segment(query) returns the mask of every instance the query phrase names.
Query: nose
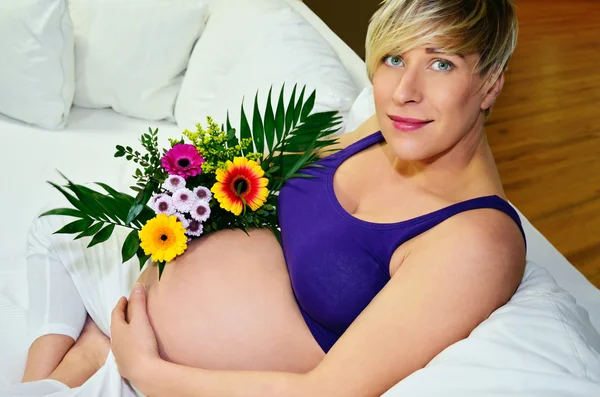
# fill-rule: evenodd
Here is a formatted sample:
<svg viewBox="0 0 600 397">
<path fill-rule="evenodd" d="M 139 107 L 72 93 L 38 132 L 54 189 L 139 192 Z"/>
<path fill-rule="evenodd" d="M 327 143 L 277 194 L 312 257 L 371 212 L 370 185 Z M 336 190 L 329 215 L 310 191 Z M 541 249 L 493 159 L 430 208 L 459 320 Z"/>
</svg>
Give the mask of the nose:
<svg viewBox="0 0 600 397">
<path fill-rule="evenodd" d="M 422 101 L 423 97 L 421 82 L 421 77 L 418 70 L 405 67 L 393 95 L 393 100 L 396 105 L 401 106 L 410 103 L 418 103 Z"/>
</svg>

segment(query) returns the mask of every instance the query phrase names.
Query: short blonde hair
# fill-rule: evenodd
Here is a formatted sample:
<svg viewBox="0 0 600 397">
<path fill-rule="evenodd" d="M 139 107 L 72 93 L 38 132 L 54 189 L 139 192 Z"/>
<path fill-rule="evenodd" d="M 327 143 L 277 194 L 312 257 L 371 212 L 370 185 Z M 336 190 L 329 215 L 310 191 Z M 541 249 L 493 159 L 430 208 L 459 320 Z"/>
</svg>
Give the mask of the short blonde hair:
<svg viewBox="0 0 600 397">
<path fill-rule="evenodd" d="M 518 30 L 518 24 L 512 0 L 383 0 L 379 9 L 372 17 L 367 34 L 366 49 L 366 61 L 368 74 L 371 81 L 376 70 L 387 55 L 399 55 L 416 48 L 433 46 L 446 52 L 464 55 L 475 53 L 480 54 L 476 69 L 482 77 L 488 77 L 493 74 L 505 71 L 516 45 Z"/>
</svg>

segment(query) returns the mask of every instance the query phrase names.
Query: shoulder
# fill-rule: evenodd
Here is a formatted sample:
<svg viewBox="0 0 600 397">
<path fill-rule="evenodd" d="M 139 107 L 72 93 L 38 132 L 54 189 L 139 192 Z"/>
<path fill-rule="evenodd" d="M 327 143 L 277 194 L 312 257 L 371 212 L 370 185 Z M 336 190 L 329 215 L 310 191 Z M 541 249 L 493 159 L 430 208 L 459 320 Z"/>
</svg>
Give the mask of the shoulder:
<svg viewBox="0 0 600 397">
<path fill-rule="evenodd" d="M 523 237 L 518 226 L 512 218 L 502 211 L 489 208 L 483 208 L 466 211 L 453 216 L 431 230 L 431 239 L 435 239 L 435 245 L 458 254 L 479 257 L 487 257 L 489 263 L 507 262 L 517 266 L 525 257 L 525 249 Z"/>
<path fill-rule="evenodd" d="M 503 256 L 510 255 L 516 258 L 524 257 L 525 253 L 524 241 L 522 235 L 518 226 L 512 218 L 507 214 L 501 211 L 490 208 L 483 208 L 466 211 L 455 215 L 439 225 L 439 233 L 447 235 L 453 234 L 452 240 L 464 241 L 465 245 L 476 244 L 468 249 L 475 251 L 483 251 L 483 253 L 489 254 L 493 251 Z"/>
<path fill-rule="evenodd" d="M 333 144 L 326 149 L 330 149 L 334 151 L 341 150 L 349 146 L 355 142 L 379 130 L 379 125 L 376 114 L 368 119 L 360 126 L 356 130 L 348 132 L 337 137 L 337 142 Z M 333 153 L 332 151 L 325 151 L 319 157 L 325 157 Z"/>
<path fill-rule="evenodd" d="M 411 245 L 408 257 L 421 266 L 431 267 L 432 271 L 450 272 L 461 277 L 465 283 L 473 283 L 485 286 L 486 290 L 503 302 L 510 298 L 521 281 L 525 267 L 526 257 L 524 241 L 521 232 L 513 219 L 503 212 L 493 209 L 476 209 L 457 214 L 426 232 Z M 400 268 L 408 264 L 403 263 Z"/>
</svg>

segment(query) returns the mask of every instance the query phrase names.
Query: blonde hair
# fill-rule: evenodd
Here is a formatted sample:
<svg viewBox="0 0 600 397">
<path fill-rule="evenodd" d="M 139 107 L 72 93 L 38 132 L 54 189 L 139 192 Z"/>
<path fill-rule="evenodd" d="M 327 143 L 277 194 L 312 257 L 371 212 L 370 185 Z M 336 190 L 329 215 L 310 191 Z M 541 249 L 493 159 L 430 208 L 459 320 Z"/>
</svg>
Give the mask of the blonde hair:
<svg viewBox="0 0 600 397">
<path fill-rule="evenodd" d="M 476 53 L 480 56 L 476 68 L 482 77 L 487 77 L 505 70 L 515 48 L 518 34 L 518 24 L 512 0 L 383 0 L 379 9 L 372 17 L 367 34 L 366 49 L 366 61 L 368 74 L 371 81 L 376 70 L 381 64 L 384 58 L 389 55 L 400 55 L 415 48 L 433 46 L 446 52 L 464 55 Z"/>
</svg>

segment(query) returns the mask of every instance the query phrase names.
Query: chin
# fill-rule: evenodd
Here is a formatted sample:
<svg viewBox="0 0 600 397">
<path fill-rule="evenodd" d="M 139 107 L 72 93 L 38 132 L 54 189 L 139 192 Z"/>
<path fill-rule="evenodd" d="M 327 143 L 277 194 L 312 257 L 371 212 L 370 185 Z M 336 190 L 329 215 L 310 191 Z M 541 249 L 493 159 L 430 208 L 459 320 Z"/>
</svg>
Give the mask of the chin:
<svg viewBox="0 0 600 397">
<path fill-rule="evenodd" d="M 414 161 L 423 160 L 431 156 L 425 148 L 424 141 L 421 137 L 414 136 L 414 134 L 419 132 L 406 133 L 395 129 L 392 127 L 386 131 L 382 129 L 382 133 L 386 141 L 390 146 L 398 159 L 406 161 Z"/>
</svg>

